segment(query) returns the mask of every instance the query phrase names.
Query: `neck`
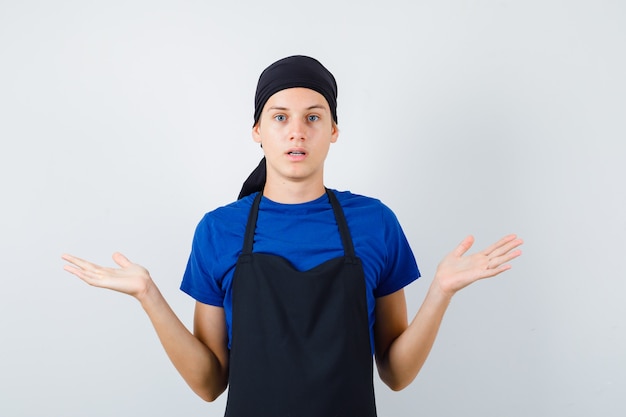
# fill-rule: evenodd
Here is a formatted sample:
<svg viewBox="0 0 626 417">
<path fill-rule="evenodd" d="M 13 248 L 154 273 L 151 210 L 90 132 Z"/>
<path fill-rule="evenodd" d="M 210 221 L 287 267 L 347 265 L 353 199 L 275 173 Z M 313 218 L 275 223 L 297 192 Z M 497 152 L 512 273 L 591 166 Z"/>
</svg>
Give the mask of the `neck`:
<svg viewBox="0 0 626 417">
<path fill-rule="evenodd" d="M 272 181 L 268 178 L 264 188 L 263 195 L 272 201 L 284 204 L 297 204 L 312 201 L 322 196 L 326 191 L 323 182 L 317 182 L 314 184 L 307 183 L 306 181 L 298 182 L 282 182 L 278 184 Z"/>
</svg>

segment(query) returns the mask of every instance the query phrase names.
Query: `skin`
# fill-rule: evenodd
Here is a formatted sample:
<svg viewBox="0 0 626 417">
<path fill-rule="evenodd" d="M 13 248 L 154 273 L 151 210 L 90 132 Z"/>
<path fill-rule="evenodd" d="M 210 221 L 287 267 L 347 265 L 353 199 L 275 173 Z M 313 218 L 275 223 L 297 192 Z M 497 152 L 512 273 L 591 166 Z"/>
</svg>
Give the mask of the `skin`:
<svg viewBox="0 0 626 417">
<path fill-rule="evenodd" d="M 413 319 L 408 321 L 404 290 L 376 299 L 376 320 L 374 329 L 376 362 L 381 379 L 393 390 L 403 389 L 414 380 L 431 350 L 446 310 L 452 298 L 458 291 L 479 280 L 496 276 L 511 268 L 509 262 L 521 255 L 519 247 L 523 242 L 514 235 L 508 235 L 481 251 L 467 255 L 475 240 L 470 235 L 440 262 L 423 303 Z M 196 301 L 193 334 L 184 326 L 169 306 L 145 268 L 131 262 L 122 254 L 116 252 L 112 257 L 118 268 L 103 267 L 68 254 L 61 256 L 68 264 L 63 268 L 91 285 L 126 293 L 137 299 L 148 315 L 167 354 L 178 371 L 194 392 L 207 401 L 213 401 L 226 389 L 228 377 L 228 357 L 226 324 L 223 308 L 207 305 Z M 289 204 L 311 201 L 324 194 L 324 163 L 331 144 L 337 141 L 339 132 L 332 118 L 328 104 L 322 95 L 312 90 L 301 88 L 291 88 L 275 93 L 266 103 L 258 124 L 254 126 L 252 133 L 253 140 L 262 145 L 267 161 L 267 180 L 263 195 L 274 201 Z"/>
<path fill-rule="evenodd" d="M 312 90 L 304 88 L 292 88 L 277 92 L 267 101 L 259 121 L 252 131 L 253 140 L 262 145 L 267 160 L 267 179 L 263 194 L 271 200 L 288 204 L 310 201 L 323 195 L 325 191 L 323 179 L 324 163 L 331 144 L 337 141 L 339 131 L 331 116 L 329 105 L 322 95 Z M 290 151 L 303 154 L 295 156 Z"/>
</svg>

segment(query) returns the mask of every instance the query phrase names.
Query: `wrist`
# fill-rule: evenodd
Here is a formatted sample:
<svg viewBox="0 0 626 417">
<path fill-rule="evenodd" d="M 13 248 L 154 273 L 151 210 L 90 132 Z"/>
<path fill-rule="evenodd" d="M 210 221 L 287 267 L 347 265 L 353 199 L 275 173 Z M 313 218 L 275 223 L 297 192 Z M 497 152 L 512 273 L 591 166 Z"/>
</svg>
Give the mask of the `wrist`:
<svg viewBox="0 0 626 417">
<path fill-rule="evenodd" d="M 441 284 L 439 278 L 438 280 L 436 275 L 430 287 L 428 292 L 430 296 L 436 300 L 436 301 L 448 304 L 456 293 L 456 291 L 444 288 Z"/>
<path fill-rule="evenodd" d="M 134 296 L 140 303 L 145 310 L 151 305 L 158 301 L 162 296 L 158 288 L 152 279 L 148 276 L 145 287 Z"/>
</svg>

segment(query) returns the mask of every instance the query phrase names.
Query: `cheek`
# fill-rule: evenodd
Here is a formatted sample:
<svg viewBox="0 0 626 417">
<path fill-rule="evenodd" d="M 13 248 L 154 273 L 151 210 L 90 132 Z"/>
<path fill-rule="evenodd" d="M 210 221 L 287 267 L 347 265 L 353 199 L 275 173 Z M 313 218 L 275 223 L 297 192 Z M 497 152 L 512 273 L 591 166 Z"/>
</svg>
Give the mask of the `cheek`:
<svg viewBox="0 0 626 417">
<path fill-rule="evenodd" d="M 275 129 L 272 129 L 271 125 L 263 124 L 257 128 L 253 129 L 253 137 L 255 141 L 259 143 L 263 143 L 267 142 L 276 136 Z"/>
</svg>

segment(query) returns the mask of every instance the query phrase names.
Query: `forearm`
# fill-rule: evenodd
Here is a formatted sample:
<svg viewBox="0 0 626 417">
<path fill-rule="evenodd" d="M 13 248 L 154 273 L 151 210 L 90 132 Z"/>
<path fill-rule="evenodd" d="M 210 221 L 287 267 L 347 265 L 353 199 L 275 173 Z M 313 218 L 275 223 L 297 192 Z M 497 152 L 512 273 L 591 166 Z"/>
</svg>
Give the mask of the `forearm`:
<svg viewBox="0 0 626 417">
<path fill-rule="evenodd" d="M 403 294 L 399 297 L 391 295 L 377 300 L 377 313 L 375 327 L 379 329 L 377 333 L 376 357 L 380 375 L 384 382 L 396 391 L 407 386 L 417 375 L 429 354 L 439 330 L 443 317 L 453 295 L 460 290 L 478 280 L 493 277 L 510 269 L 508 262 L 520 256 L 522 252 L 517 248 L 524 242 L 515 235 L 507 235 L 484 250 L 470 255 L 465 255 L 475 241 L 471 235 L 465 238 L 457 248 L 445 257 L 439 265 L 432 284 L 420 309 L 410 325 L 406 326 L 406 314 Z"/>
<path fill-rule="evenodd" d="M 191 333 L 177 317 L 156 286 L 153 283 L 139 300 L 143 308 L 147 313 L 168 356 L 177 370 L 193 391 L 206 401 L 213 401 L 227 388 L 227 364 L 221 363 L 216 354 L 210 350 L 208 346 Z"/>
<path fill-rule="evenodd" d="M 451 295 L 444 293 L 438 286 L 432 284 L 418 312 L 410 324 L 390 345 L 385 353 L 376 359 L 381 379 L 393 390 L 401 390 L 410 384 L 417 375 L 427 358 L 433 345 L 440 327 L 443 317 L 451 299 Z"/>
<path fill-rule="evenodd" d="M 199 396 L 208 401 L 215 400 L 225 389 L 227 384 L 228 354 L 223 309 L 216 308 L 201 318 L 207 323 L 203 326 L 196 326 L 196 318 L 194 318 L 194 334 L 191 333 L 177 317 L 160 292 L 145 268 L 131 262 L 122 253 L 113 253 L 113 259 L 120 268 L 103 267 L 65 253 L 61 258 L 69 263 L 64 266 L 65 270 L 75 275 L 90 285 L 120 292 L 134 297 L 139 301 L 149 317 L 166 352 L 174 365 L 184 379 Z"/>
</svg>

